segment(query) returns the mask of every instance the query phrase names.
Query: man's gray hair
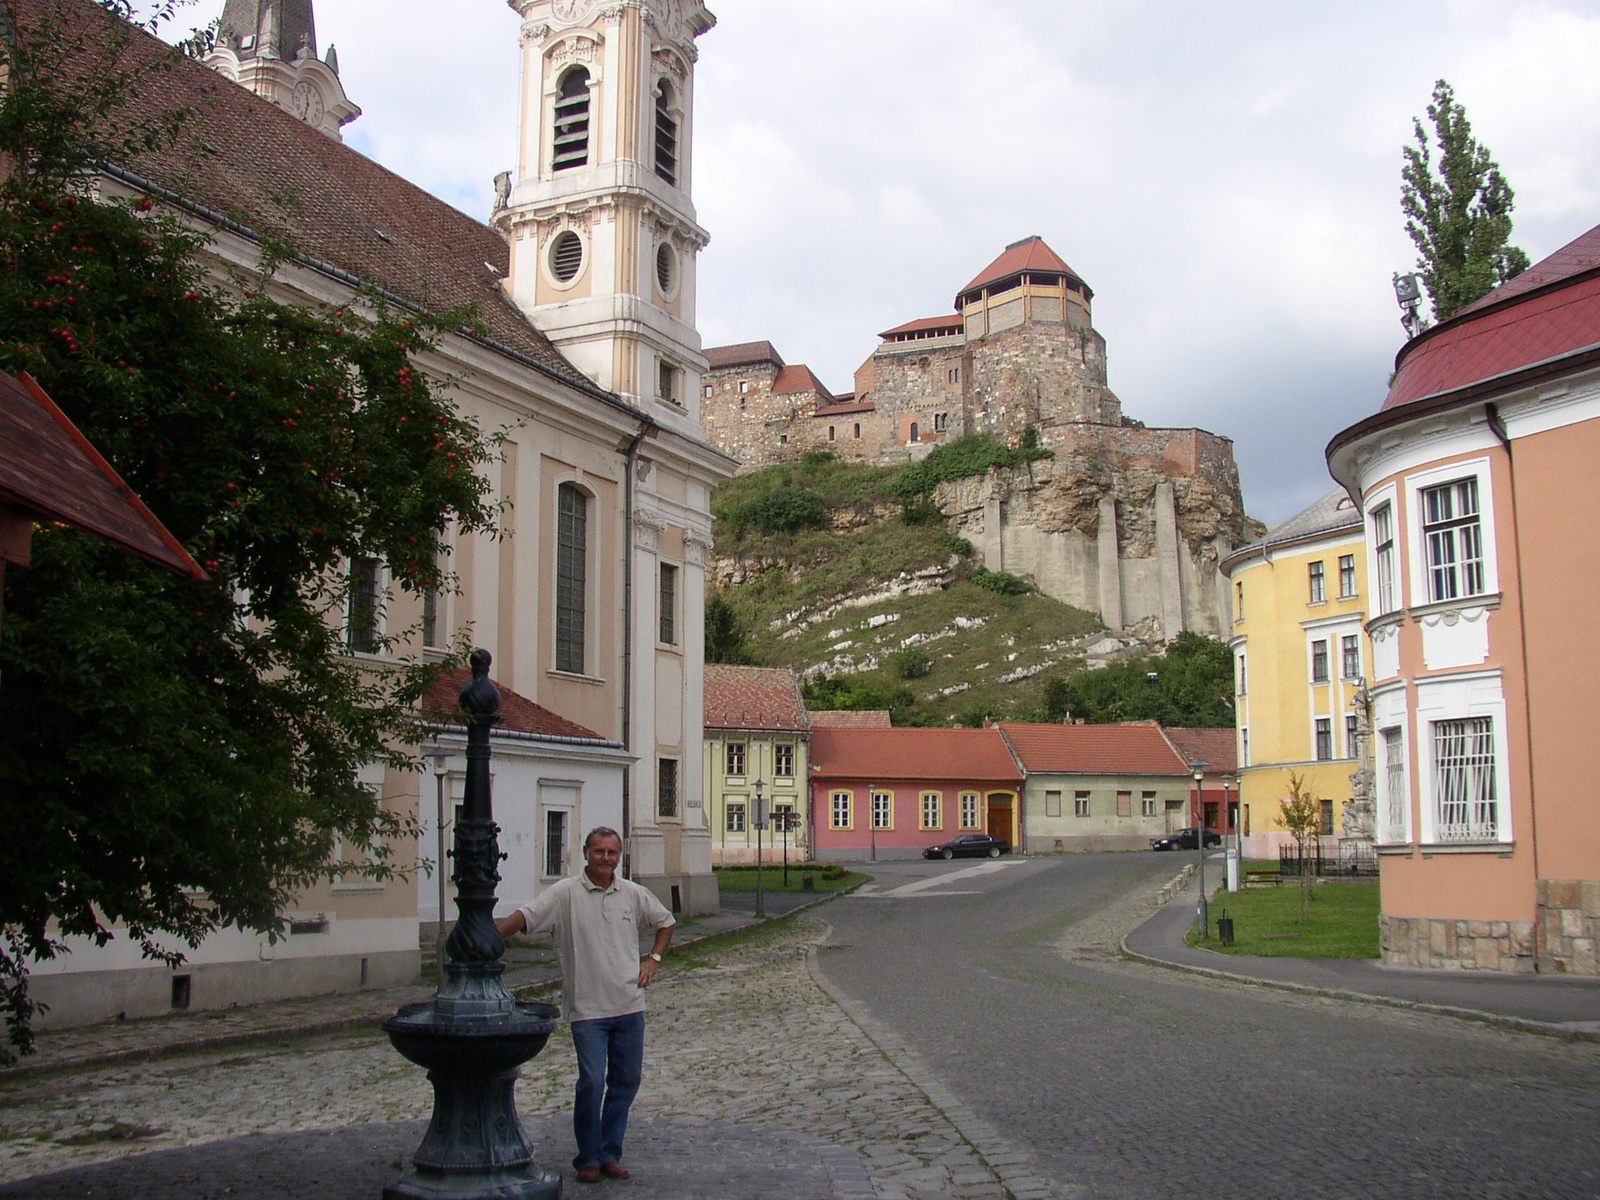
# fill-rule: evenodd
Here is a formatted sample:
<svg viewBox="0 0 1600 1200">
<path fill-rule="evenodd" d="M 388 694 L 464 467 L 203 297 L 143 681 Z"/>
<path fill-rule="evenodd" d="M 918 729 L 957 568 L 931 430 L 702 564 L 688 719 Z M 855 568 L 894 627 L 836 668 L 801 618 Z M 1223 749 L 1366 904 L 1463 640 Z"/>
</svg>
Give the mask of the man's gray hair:
<svg viewBox="0 0 1600 1200">
<path fill-rule="evenodd" d="M 595 839 L 605 837 L 615 838 L 621 847 L 622 843 L 622 837 L 616 830 L 608 826 L 601 825 L 595 827 L 588 832 L 582 844 L 582 849 L 587 850 Z"/>
</svg>

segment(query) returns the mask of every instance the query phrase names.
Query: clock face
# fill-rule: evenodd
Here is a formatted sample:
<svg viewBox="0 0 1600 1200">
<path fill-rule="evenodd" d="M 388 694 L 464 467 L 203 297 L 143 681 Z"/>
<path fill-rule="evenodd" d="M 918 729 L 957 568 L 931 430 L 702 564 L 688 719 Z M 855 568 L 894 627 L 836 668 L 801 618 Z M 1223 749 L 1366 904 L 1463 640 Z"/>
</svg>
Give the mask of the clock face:
<svg viewBox="0 0 1600 1200">
<path fill-rule="evenodd" d="M 310 81 L 303 80 L 295 85 L 291 97 L 291 111 L 299 118 L 309 124 L 319 125 L 324 115 L 324 104 L 319 91 Z"/>
<path fill-rule="evenodd" d="M 558 19 L 564 21 L 577 21 L 588 7 L 589 0 L 554 0 L 552 7 L 553 15 Z"/>
</svg>

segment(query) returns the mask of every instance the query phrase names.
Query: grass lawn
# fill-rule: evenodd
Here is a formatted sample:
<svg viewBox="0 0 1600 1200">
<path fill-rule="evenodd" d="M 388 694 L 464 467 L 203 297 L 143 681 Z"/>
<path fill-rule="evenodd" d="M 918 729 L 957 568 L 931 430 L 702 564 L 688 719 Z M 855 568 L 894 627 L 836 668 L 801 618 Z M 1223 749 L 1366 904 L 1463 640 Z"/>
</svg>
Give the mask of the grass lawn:
<svg viewBox="0 0 1600 1200">
<path fill-rule="evenodd" d="M 840 891 L 866 881 L 872 877 L 861 873 L 849 872 L 837 879 L 824 878 L 824 867 L 813 864 L 802 866 L 792 863 L 789 868 L 789 887 L 783 887 L 783 869 L 780 863 L 766 865 L 763 870 L 763 890 L 767 892 L 800 892 L 804 890 L 803 877 L 810 874 L 814 879 L 814 891 L 819 893 Z M 747 867 L 716 867 L 715 873 L 720 890 L 735 892 L 755 892 L 757 871 L 754 865 Z"/>
<path fill-rule="evenodd" d="M 1312 886 L 1308 922 L 1300 923 L 1300 882 L 1289 880 L 1276 887 L 1247 889 L 1236 893 L 1220 892 L 1211 900 L 1209 914 L 1213 937 L 1201 942 L 1192 928 L 1187 937 L 1188 943 L 1221 953 L 1286 957 L 1377 958 L 1379 954 L 1379 885 L 1375 882 L 1352 883 L 1332 882 Z M 1224 947 L 1216 936 L 1217 921 L 1225 912 L 1234 919 L 1235 943 Z"/>
</svg>

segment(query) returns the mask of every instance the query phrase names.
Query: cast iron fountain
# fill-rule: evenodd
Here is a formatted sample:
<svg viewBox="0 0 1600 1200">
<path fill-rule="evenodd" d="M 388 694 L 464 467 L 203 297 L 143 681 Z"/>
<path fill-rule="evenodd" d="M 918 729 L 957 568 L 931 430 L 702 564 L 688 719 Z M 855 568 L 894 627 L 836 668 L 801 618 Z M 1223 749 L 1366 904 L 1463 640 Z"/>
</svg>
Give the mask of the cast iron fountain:
<svg viewBox="0 0 1600 1200">
<path fill-rule="evenodd" d="M 465 799 L 456 820 L 453 851 L 458 919 L 446 943 L 447 959 L 435 999 L 403 1007 L 382 1026 L 399 1053 L 426 1069 L 436 1095 L 430 1125 L 413 1159 L 413 1169 L 383 1191 L 386 1200 L 560 1200 L 561 1176 L 538 1169 L 515 1106 L 514 1088 L 520 1065 L 541 1052 L 554 1028 L 560 1009 L 548 1004 L 516 1003 L 502 981 L 504 944 L 493 919 L 500 854 L 492 811 L 489 764 L 491 726 L 498 722 L 499 693 L 487 676 L 492 656 L 480 648 L 471 654 L 472 679 L 459 698 L 469 718 Z"/>
</svg>

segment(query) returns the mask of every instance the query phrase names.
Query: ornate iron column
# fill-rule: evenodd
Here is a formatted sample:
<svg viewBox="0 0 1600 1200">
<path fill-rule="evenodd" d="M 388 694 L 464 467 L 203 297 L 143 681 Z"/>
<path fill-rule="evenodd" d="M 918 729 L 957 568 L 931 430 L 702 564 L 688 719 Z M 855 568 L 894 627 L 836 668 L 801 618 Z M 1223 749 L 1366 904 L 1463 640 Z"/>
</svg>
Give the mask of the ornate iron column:
<svg viewBox="0 0 1600 1200">
<path fill-rule="evenodd" d="M 434 1000 L 404 1007 L 382 1026 L 401 1055 L 426 1068 L 436 1096 L 431 1123 L 413 1159 L 414 1169 L 383 1191 L 384 1200 L 560 1200 L 560 1175 L 539 1170 L 515 1108 L 514 1086 L 520 1065 L 544 1049 L 560 1011 L 553 1005 L 517 1003 L 503 984 L 503 942 L 493 918 L 500 853 L 493 819 L 489 768 L 491 727 L 498 722 L 499 693 L 487 676 L 492 656 L 480 648 L 471 654 L 472 679 L 459 697 L 468 718 L 466 791 L 453 839 L 458 920 L 447 941 L 440 987 Z"/>
</svg>

